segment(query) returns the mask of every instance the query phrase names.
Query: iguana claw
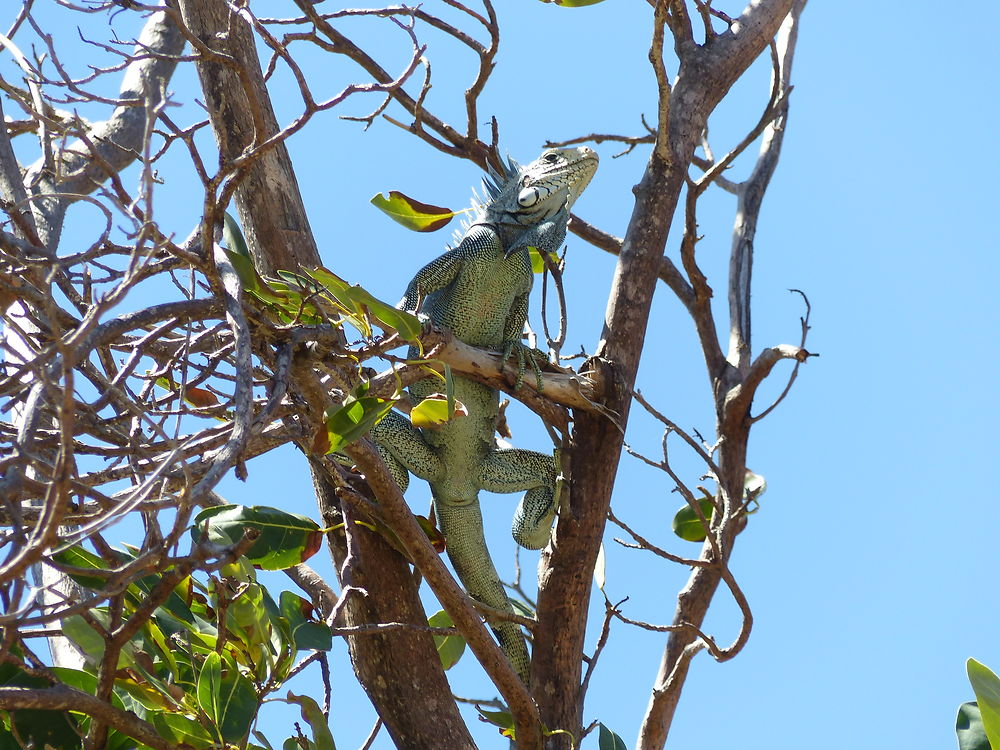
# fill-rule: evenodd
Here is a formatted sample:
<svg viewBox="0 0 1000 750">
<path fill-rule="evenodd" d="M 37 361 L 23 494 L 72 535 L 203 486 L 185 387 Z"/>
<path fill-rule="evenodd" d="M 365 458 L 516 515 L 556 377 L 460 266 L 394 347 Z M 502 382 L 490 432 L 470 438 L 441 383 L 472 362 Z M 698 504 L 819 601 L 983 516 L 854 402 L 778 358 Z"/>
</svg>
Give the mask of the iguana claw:
<svg viewBox="0 0 1000 750">
<path fill-rule="evenodd" d="M 502 356 L 503 363 L 507 362 L 512 354 L 516 353 L 518 362 L 518 370 L 514 385 L 514 391 L 520 390 L 526 370 L 526 361 L 529 362 L 536 378 L 536 386 L 538 391 L 542 391 L 544 386 L 543 375 L 537 358 L 544 362 L 548 362 L 546 355 L 539 350 L 529 347 L 518 341 L 508 341 L 505 345 Z"/>
</svg>

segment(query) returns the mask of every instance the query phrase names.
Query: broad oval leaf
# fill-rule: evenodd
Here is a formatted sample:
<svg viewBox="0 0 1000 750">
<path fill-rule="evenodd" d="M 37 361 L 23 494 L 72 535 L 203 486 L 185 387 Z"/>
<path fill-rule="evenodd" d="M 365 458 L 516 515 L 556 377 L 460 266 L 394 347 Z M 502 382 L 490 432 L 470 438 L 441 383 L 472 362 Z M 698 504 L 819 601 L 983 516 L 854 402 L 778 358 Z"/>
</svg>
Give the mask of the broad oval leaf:
<svg viewBox="0 0 1000 750">
<path fill-rule="evenodd" d="M 380 192 L 371 199 L 371 203 L 396 221 L 409 229 L 420 232 L 431 232 L 443 228 L 458 213 L 449 209 L 420 202 L 413 199 L 398 191 L 390 191 L 387 197 Z"/>
<path fill-rule="evenodd" d="M 444 670 L 448 670 L 457 663 L 465 651 L 466 645 L 465 639 L 459 634 L 452 635 L 433 635 L 434 641 Z M 443 609 L 428 618 L 428 624 L 432 627 L 455 627 L 449 614 Z"/>
<path fill-rule="evenodd" d="M 688 541 L 701 542 L 706 538 L 707 534 L 705 526 L 690 505 L 685 504 L 675 515 L 672 522 L 672 529 L 677 536 Z M 698 501 L 703 514 L 707 521 L 711 520 L 714 510 L 713 502 L 710 498 L 704 497 Z"/>
<path fill-rule="evenodd" d="M 206 529 L 209 540 L 224 544 L 231 544 L 241 540 L 245 528 L 257 529 L 259 537 L 246 553 L 246 557 L 254 566 L 267 570 L 282 570 L 303 562 L 318 551 L 322 543 L 322 532 L 316 522 L 307 517 L 264 506 L 229 505 L 209 508 L 196 515 L 192 529 L 192 537 L 195 542 L 200 542 Z"/>
</svg>

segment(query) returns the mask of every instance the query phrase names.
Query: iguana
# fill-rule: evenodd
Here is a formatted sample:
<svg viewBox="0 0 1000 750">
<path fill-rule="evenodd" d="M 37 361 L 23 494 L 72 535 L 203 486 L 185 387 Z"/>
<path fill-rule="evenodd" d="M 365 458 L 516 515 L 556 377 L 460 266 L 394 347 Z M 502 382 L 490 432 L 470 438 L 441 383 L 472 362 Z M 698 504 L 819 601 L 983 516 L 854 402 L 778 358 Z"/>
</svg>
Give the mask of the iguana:
<svg viewBox="0 0 1000 750">
<path fill-rule="evenodd" d="M 521 343 L 533 278 L 529 246 L 544 252 L 556 251 L 564 241 L 570 208 L 596 172 L 598 157 L 590 148 L 548 149 L 537 160 L 523 167 L 510 159 L 502 172 L 493 170 L 484 181 L 484 201 L 474 201 L 477 214 L 456 246 L 422 268 L 410 282 L 398 307 L 420 314 L 467 344 L 519 355 L 519 381 L 527 358 L 537 370 L 531 351 Z M 409 472 L 429 482 L 437 516 L 453 567 L 471 597 L 499 611 L 514 612 L 486 547 L 478 496 L 481 489 L 501 493 L 525 491 L 513 521 L 513 539 L 526 548 L 539 549 L 547 543 L 556 512 L 555 491 L 557 468 L 552 455 L 519 449 L 497 449 L 495 437 L 499 405 L 499 392 L 470 379 L 454 378 L 455 397 L 466 406 L 468 414 L 433 430 L 418 430 L 404 417 L 393 412 L 379 423 L 371 434 L 395 478 L 405 492 Z M 523 681 L 528 681 L 529 657 L 519 626 L 508 621 L 491 623 L 502 649 Z M 441 387 L 430 379 L 409 386 L 410 400 L 415 405 Z"/>
</svg>

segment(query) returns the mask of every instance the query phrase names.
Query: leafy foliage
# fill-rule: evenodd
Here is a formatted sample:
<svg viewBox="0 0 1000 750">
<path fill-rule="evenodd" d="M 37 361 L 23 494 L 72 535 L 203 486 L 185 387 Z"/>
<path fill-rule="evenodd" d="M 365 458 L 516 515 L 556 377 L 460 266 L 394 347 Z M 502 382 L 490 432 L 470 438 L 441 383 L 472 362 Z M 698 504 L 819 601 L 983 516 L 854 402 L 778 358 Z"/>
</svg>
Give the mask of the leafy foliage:
<svg viewBox="0 0 1000 750">
<path fill-rule="evenodd" d="M 85 669 L 51 668 L 52 681 L 10 661 L 0 664 L 0 685 L 45 688 L 60 683 L 92 695 L 97 695 L 97 675 L 106 659 L 107 634 L 134 617 L 140 626 L 118 651 L 111 697 L 112 704 L 149 722 L 165 740 L 205 750 L 243 745 L 263 702 L 291 676 L 299 652 L 330 650 L 333 641 L 328 627 L 314 618 L 311 604 L 291 591 L 282 592 L 277 603 L 256 580 L 251 559 L 241 558 L 205 580 L 183 575 L 171 586 L 171 568 L 133 580 L 123 593 L 121 613 L 103 605 L 64 620 L 64 633 L 85 655 Z M 260 530 L 258 544 L 266 539 L 272 553 L 259 559 L 295 561 L 313 543 L 307 540 L 319 530 L 311 521 L 270 509 L 227 506 L 203 513 L 201 531 L 191 530 L 198 539 L 227 542 L 242 525 Z M 15 710 L 0 715 L 0 748 L 17 747 L 15 735 L 40 747 L 79 748 L 92 718 L 77 712 Z M 73 571 L 73 579 L 87 590 L 102 590 L 117 568 L 136 561 L 139 549 L 115 550 L 113 561 L 76 546 L 59 552 L 56 559 Z M 333 747 L 322 713 L 311 709 L 308 723 L 314 732 L 316 748 Z M 114 750 L 133 750 L 146 746 L 112 729 L 106 745 Z M 162 601 L 147 618 L 143 610 L 152 597 Z"/>
</svg>

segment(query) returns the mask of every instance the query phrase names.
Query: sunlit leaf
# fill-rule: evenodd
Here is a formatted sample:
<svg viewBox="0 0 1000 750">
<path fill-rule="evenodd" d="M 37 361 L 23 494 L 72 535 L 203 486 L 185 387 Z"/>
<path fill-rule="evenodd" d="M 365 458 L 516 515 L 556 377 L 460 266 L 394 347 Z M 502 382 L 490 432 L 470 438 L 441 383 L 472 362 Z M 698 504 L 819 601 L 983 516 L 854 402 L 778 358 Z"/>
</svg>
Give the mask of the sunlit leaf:
<svg viewBox="0 0 1000 750">
<path fill-rule="evenodd" d="M 453 399 L 453 413 L 449 413 L 449 401 L 447 395 L 438 393 L 427 396 L 420 403 L 413 407 L 410 413 L 411 421 L 415 427 L 426 428 L 433 428 L 438 427 L 454 419 L 468 415 L 468 410 L 462 402 Z"/>
<path fill-rule="evenodd" d="M 80 546 L 76 545 L 59 551 L 53 555 L 54 560 L 62 564 L 79 568 L 107 571 L 109 567 L 109 563 L 99 556 Z M 75 572 L 70 572 L 69 577 L 77 583 L 88 588 L 97 589 L 103 588 L 107 582 L 107 576 L 88 576 Z"/>
<path fill-rule="evenodd" d="M 422 324 L 415 315 L 397 308 L 376 298 L 359 285 L 352 285 L 322 266 L 305 272 L 317 282 L 343 307 L 352 311 L 356 317 L 364 318 L 366 314 L 372 316 L 383 330 L 397 332 L 405 341 L 417 341 L 422 330 Z"/>
<path fill-rule="evenodd" d="M 681 538 L 689 541 L 700 542 L 706 538 L 707 532 L 704 524 L 690 505 L 686 504 L 674 515 L 672 526 L 674 533 Z M 714 511 L 714 505 L 712 499 L 704 497 L 697 502 L 706 520 L 710 521 Z"/>
<path fill-rule="evenodd" d="M 552 2 L 556 5 L 564 7 L 582 7 L 597 4 L 605 0 L 540 0 L 543 2 Z"/>
<path fill-rule="evenodd" d="M 430 541 L 432 546 L 438 554 L 444 554 L 446 547 L 446 539 L 438 527 L 427 517 L 420 515 L 415 515 L 416 520 Z"/>
<path fill-rule="evenodd" d="M 205 509 L 195 517 L 191 538 L 200 543 L 207 528 L 208 540 L 224 544 L 231 544 L 241 539 L 245 528 L 255 528 L 260 534 L 245 555 L 254 566 L 267 570 L 281 570 L 303 562 L 317 552 L 322 543 L 322 532 L 318 524 L 310 518 L 265 506 L 227 505 Z"/>
<path fill-rule="evenodd" d="M 196 407 L 207 407 L 219 405 L 219 400 L 216 394 L 206 389 L 193 386 L 183 386 L 184 401 Z M 178 391 L 182 389 L 182 386 L 173 382 L 170 378 L 164 377 L 160 377 L 155 380 L 156 385 L 168 391 Z"/>
<path fill-rule="evenodd" d="M 252 258 L 237 220 L 228 212 L 224 214 L 223 231 L 223 238 L 229 250 L 245 258 Z"/>
<path fill-rule="evenodd" d="M 1000 679 L 987 667 L 974 659 L 969 658 L 967 662 L 967 673 L 976 696 L 982 722 L 988 741 L 993 748 L 1000 748 Z"/>
<path fill-rule="evenodd" d="M 528 248 L 533 273 L 542 273 L 545 269 L 545 262 L 540 250 L 536 247 L 530 245 Z M 547 254 L 554 263 L 558 263 L 558 255 L 552 251 Z"/>
<path fill-rule="evenodd" d="M 420 232 L 430 232 L 438 230 L 447 225 L 457 212 L 441 207 L 423 203 L 409 197 L 398 191 L 390 191 L 387 197 L 380 192 L 371 199 L 371 203 L 399 223 L 409 229 Z"/>
<path fill-rule="evenodd" d="M 602 542 L 599 547 L 594 570 L 594 580 L 599 590 L 603 591 L 606 583 L 606 569 L 605 550 Z"/>
<path fill-rule="evenodd" d="M 464 652 L 466 647 L 466 640 L 459 634 L 451 635 L 433 635 L 434 640 L 443 669 L 448 670 L 457 663 Z M 443 609 L 428 618 L 428 624 L 432 627 L 455 627 L 449 614 Z"/>
</svg>

